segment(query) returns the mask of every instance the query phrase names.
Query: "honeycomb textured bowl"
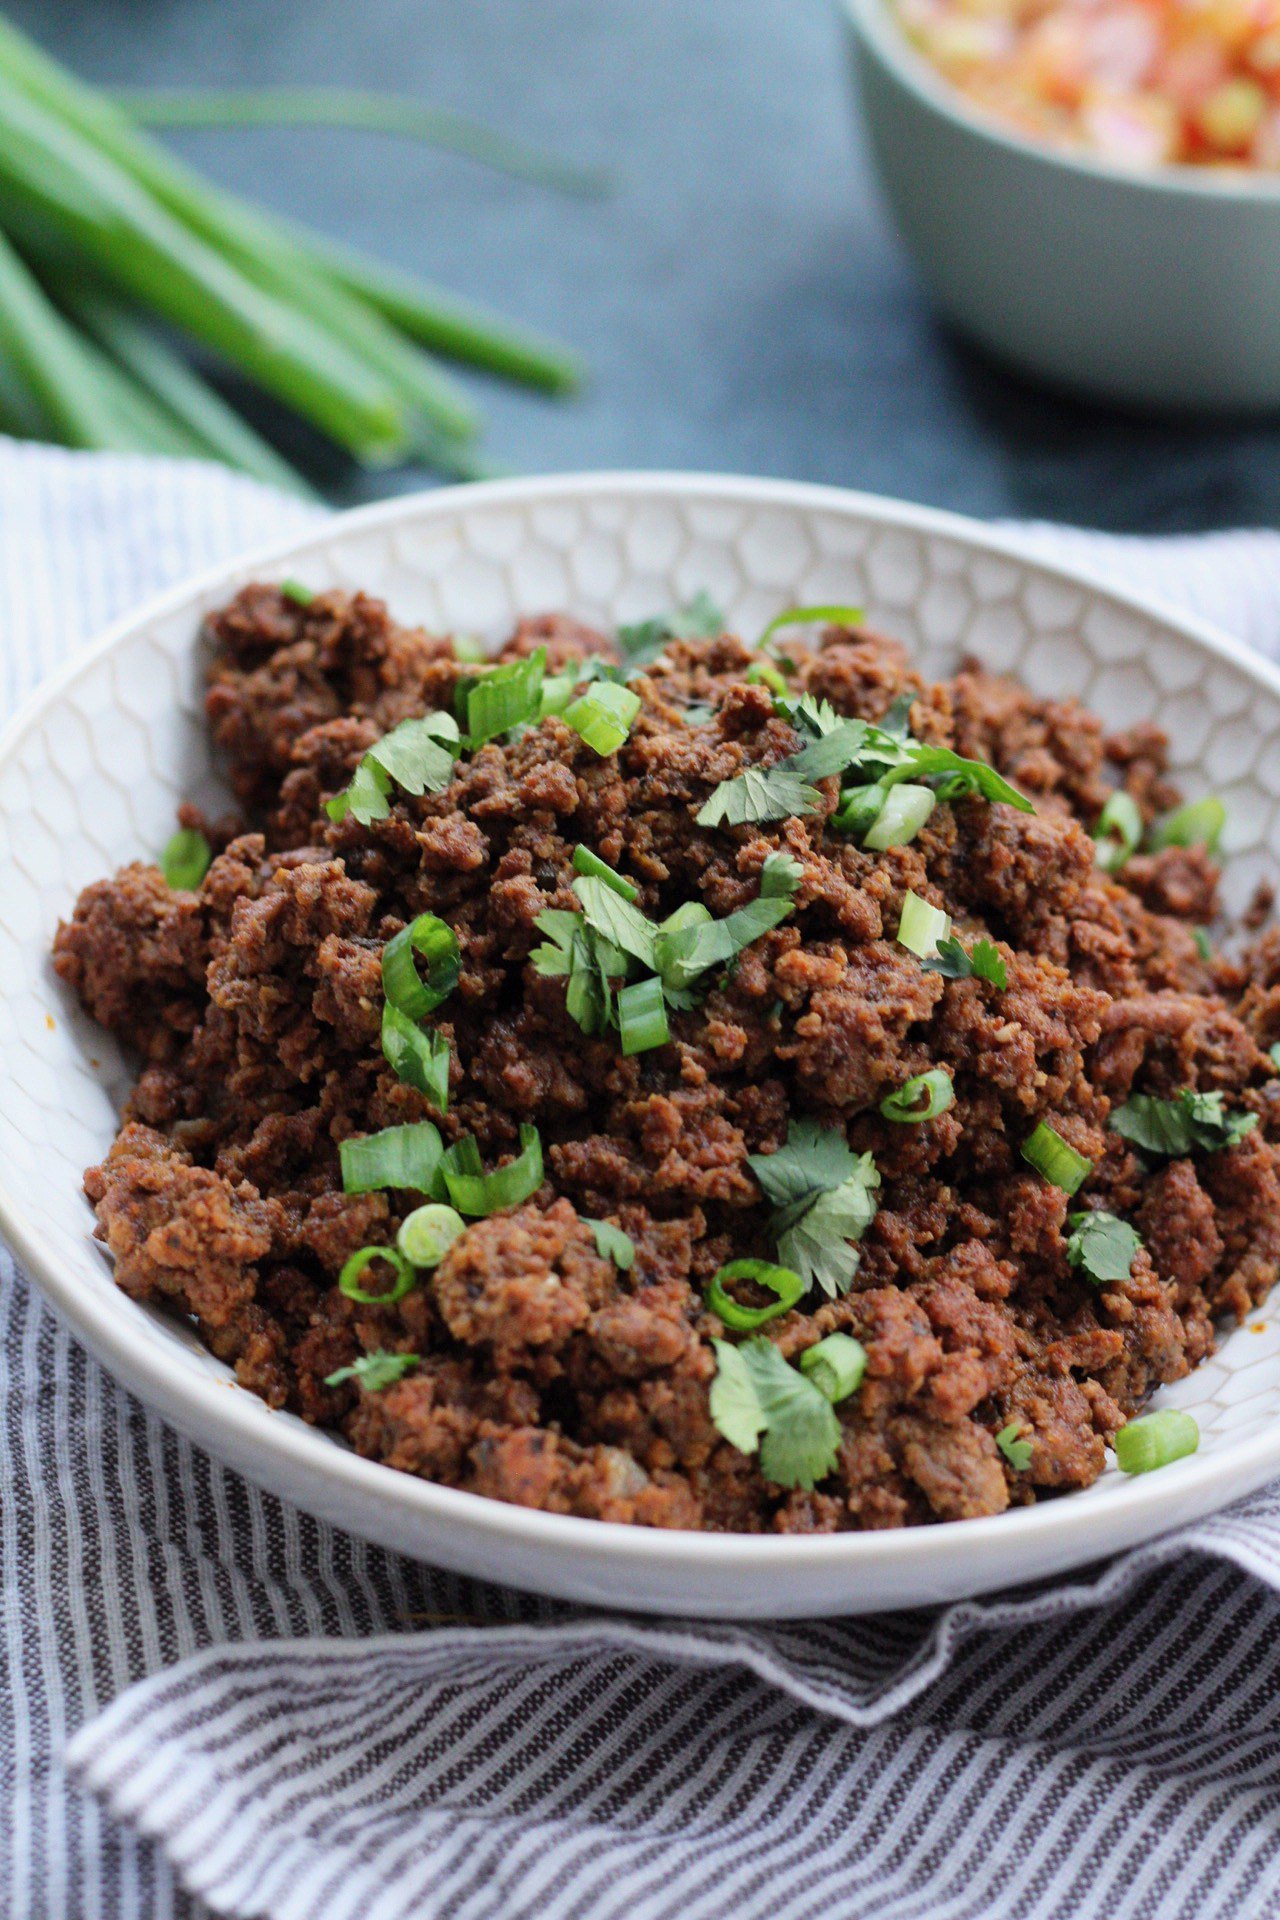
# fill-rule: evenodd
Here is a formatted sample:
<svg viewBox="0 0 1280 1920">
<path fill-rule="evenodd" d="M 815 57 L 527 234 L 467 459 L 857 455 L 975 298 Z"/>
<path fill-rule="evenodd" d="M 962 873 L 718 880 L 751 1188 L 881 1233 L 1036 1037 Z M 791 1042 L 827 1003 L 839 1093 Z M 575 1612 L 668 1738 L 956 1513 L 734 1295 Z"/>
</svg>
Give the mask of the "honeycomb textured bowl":
<svg viewBox="0 0 1280 1920">
<path fill-rule="evenodd" d="M 112 1374 L 196 1441 L 279 1495 L 363 1536 L 431 1561 L 556 1595 L 633 1609 L 728 1617 L 817 1615 L 920 1604 L 1042 1577 L 1126 1547 L 1217 1507 L 1280 1472 L 1280 1339 L 1268 1308 L 1161 1401 L 1192 1410 L 1204 1435 L 1198 1455 L 1130 1482 L 1110 1470 L 1092 1489 L 991 1519 L 890 1533 L 792 1538 L 659 1533 L 531 1512 L 429 1484 L 370 1462 L 241 1389 L 180 1323 L 128 1301 L 114 1286 L 81 1191 L 81 1173 L 111 1142 L 130 1066 L 64 993 L 47 960 L 54 928 L 83 884 L 164 843 L 180 797 L 218 794 L 201 718 L 200 617 L 251 578 L 295 576 L 314 588 L 362 587 L 385 597 L 399 618 L 500 637 L 520 612 L 561 607 L 606 625 L 679 603 L 705 587 L 747 634 L 789 603 L 863 604 L 872 623 L 902 638 L 925 673 L 946 672 L 969 650 L 1043 693 L 1078 693 L 1115 726 L 1154 717 L 1171 733 L 1176 772 L 1192 795 L 1213 788 L 1230 804 L 1228 905 L 1238 910 L 1271 867 L 1280 809 L 1280 677 L 1228 640 L 1073 573 L 1032 561 L 978 526 L 919 508 L 795 484 L 662 475 L 601 475 L 489 484 L 399 501 L 334 519 L 319 533 L 200 580 L 118 627 L 50 683 L 0 742 L 0 1227 L 38 1285 Z"/>
</svg>

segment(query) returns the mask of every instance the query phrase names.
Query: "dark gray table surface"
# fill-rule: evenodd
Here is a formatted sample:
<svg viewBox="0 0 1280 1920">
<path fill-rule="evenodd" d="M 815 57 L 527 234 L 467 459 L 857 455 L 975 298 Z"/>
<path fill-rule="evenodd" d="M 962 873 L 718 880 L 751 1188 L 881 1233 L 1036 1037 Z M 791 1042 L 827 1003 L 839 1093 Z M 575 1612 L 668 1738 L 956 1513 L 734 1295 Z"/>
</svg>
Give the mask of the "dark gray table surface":
<svg viewBox="0 0 1280 1920">
<path fill-rule="evenodd" d="M 1280 423 L 1155 423 L 1062 401 L 1009 377 L 948 336 L 933 318 L 878 204 L 854 118 L 833 0 L 9 0 L 16 19 L 89 77 L 117 84 L 332 82 L 394 89 L 480 116 L 613 172 L 612 196 L 595 202 L 560 199 L 453 158 L 377 136 L 310 129 L 184 132 L 181 148 L 219 178 L 572 342 L 591 362 L 591 390 L 564 404 L 477 382 L 490 422 L 487 451 L 517 472 L 610 466 L 678 467 L 752 472 L 848 484 L 983 515 L 1044 516 L 1121 530 L 1161 531 L 1280 521 Z M 416 484 L 422 476 L 397 474 L 381 486 Z"/>
</svg>

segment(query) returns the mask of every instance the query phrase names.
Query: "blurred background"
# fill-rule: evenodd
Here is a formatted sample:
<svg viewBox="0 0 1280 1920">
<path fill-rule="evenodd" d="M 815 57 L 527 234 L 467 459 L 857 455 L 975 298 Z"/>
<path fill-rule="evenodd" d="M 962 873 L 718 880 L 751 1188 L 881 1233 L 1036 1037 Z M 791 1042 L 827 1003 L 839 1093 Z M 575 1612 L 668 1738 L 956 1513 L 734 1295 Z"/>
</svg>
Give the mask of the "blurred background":
<svg viewBox="0 0 1280 1920">
<path fill-rule="evenodd" d="M 160 135 L 213 179 L 565 341 L 587 360 L 590 381 L 579 395 L 552 400 L 465 375 L 486 414 L 485 458 L 511 472 L 633 466 L 761 473 L 855 486 L 977 514 L 1048 517 L 1118 530 L 1193 530 L 1231 523 L 1280 524 L 1280 422 L 1154 420 L 1057 398 L 991 365 L 937 321 L 880 205 L 857 129 L 839 21 L 827 0 L 374 0 L 9 0 L 9 18 L 89 81 L 112 87 L 338 84 L 390 91 L 463 112 L 610 176 L 603 196 L 567 196 L 380 133 L 299 127 L 184 129 Z M 330 497 L 345 503 L 431 480 L 413 467 L 368 477 L 332 459 L 318 475 Z"/>
</svg>

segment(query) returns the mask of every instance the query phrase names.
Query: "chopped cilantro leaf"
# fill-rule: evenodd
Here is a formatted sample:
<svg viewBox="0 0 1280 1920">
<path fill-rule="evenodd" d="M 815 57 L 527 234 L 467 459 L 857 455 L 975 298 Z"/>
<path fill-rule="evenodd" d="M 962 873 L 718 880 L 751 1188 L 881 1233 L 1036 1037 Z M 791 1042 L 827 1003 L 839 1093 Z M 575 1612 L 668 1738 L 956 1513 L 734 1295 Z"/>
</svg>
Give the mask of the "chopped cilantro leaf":
<svg viewBox="0 0 1280 1920">
<path fill-rule="evenodd" d="M 1213 1152 L 1235 1145 L 1258 1125 L 1258 1115 L 1248 1112 L 1226 1113 L 1222 1091 L 1200 1092 L 1182 1088 L 1171 1100 L 1138 1094 L 1111 1113 L 1110 1126 L 1144 1152 L 1160 1158 L 1179 1158 L 1198 1150 Z"/>
<path fill-rule="evenodd" d="M 719 637 L 725 630 L 725 617 L 705 591 L 700 591 L 683 610 L 654 616 L 644 621 L 619 627 L 617 631 L 618 646 L 629 668 L 634 669 L 650 664 L 671 640 L 711 639 Z"/>
<path fill-rule="evenodd" d="M 966 951 L 956 936 L 952 935 L 938 941 L 936 954 L 922 959 L 922 966 L 949 978 L 958 979 L 976 976 L 983 979 L 1002 991 L 1007 988 L 1007 969 L 1005 961 L 993 943 L 985 939 L 978 939 L 970 951 Z"/>
<path fill-rule="evenodd" d="M 654 962 L 666 989 L 678 992 L 689 987 L 700 975 L 711 968 L 729 963 L 744 949 L 780 923 L 793 908 L 791 894 L 760 897 L 720 920 L 707 920 L 669 930 L 659 930 L 654 945 Z"/>
<path fill-rule="evenodd" d="M 602 1258 L 611 1260 L 621 1271 L 629 1271 L 634 1264 L 635 1248 L 630 1236 L 609 1221 L 585 1219 L 584 1223 L 591 1229 L 597 1251 Z"/>
<path fill-rule="evenodd" d="M 822 1128 L 809 1119 L 789 1122 L 786 1144 L 773 1155 L 748 1155 L 748 1164 L 774 1209 L 770 1224 L 780 1261 L 802 1275 L 809 1287 L 818 1286 L 831 1297 L 846 1291 L 857 1271 L 859 1252 L 850 1242 L 860 1239 L 875 1214 L 875 1191 L 881 1182 L 871 1154 L 854 1155 L 841 1128 Z"/>
<path fill-rule="evenodd" d="M 717 1374 L 710 1391 L 710 1409 L 714 1423 L 725 1438 L 740 1451 L 751 1455 L 759 1446 L 761 1474 L 775 1485 L 811 1489 L 834 1469 L 842 1430 L 829 1400 L 811 1380 L 789 1364 L 768 1338 L 758 1335 L 736 1348 L 721 1340 L 713 1341 L 717 1354 Z"/>
<path fill-rule="evenodd" d="M 327 814 L 337 824 L 349 815 L 364 826 L 387 817 L 390 811 L 390 795 L 393 783 L 412 795 L 440 792 L 451 780 L 459 747 L 458 727 L 449 714 L 436 712 L 402 721 L 364 754 L 349 785 L 325 803 Z"/>
<path fill-rule="evenodd" d="M 636 906 L 624 898 L 605 881 L 595 876 L 578 876 L 573 883 L 573 890 L 582 904 L 583 913 L 589 927 L 617 949 L 633 958 L 648 971 L 656 971 L 655 944 L 657 929 Z"/>
<path fill-rule="evenodd" d="M 351 1379 L 369 1392 L 380 1391 L 396 1383 L 421 1362 L 417 1353 L 403 1353 L 378 1350 L 363 1355 L 350 1365 L 340 1368 L 325 1378 L 326 1386 L 336 1386 Z"/>
<path fill-rule="evenodd" d="M 995 1437 L 997 1447 L 1013 1469 L 1020 1472 L 1026 1470 L 1030 1466 L 1032 1455 L 1032 1442 L 1018 1436 L 1024 1432 L 1024 1423 L 1015 1419 L 1006 1425 Z"/>
<path fill-rule="evenodd" d="M 697 824 L 707 827 L 756 823 L 810 815 L 822 804 L 820 793 L 784 764 L 771 768 L 749 766 L 738 775 L 719 784 L 696 815 Z"/>
<path fill-rule="evenodd" d="M 761 870 L 760 883 L 760 898 L 789 898 L 795 894 L 803 877 L 804 869 L 802 862 L 784 851 L 775 851 L 768 855 Z"/>
<path fill-rule="evenodd" d="M 1129 1278 L 1134 1257 L 1143 1245 L 1141 1238 L 1130 1225 L 1113 1214 L 1103 1210 L 1082 1210 L 1068 1216 L 1067 1260 L 1072 1266 L 1083 1270 L 1087 1278 L 1096 1284 L 1116 1283 Z"/>
</svg>

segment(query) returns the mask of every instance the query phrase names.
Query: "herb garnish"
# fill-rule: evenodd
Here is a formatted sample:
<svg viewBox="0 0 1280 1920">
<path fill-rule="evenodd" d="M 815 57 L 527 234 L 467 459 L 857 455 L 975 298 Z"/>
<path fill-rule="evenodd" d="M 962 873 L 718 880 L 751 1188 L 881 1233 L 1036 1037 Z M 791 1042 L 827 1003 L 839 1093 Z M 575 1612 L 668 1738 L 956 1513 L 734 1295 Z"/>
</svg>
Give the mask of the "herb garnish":
<svg viewBox="0 0 1280 1920">
<path fill-rule="evenodd" d="M 1015 1419 L 1000 1430 L 995 1437 L 997 1447 L 1013 1469 L 1020 1472 L 1026 1470 L 1030 1466 L 1032 1455 L 1032 1441 L 1018 1437 L 1025 1432 L 1024 1422 Z"/>
<path fill-rule="evenodd" d="M 436 712 L 402 721 L 364 754 L 348 787 L 324 803 L 330 819 L 339 824 L 348 815 L 365 826 L 389 816 L 390 796 L 393 783 L 414 796 L 442 791 L 452 777 L 460 745 L 457 724 L 449 714 Z"/>
<path fill-rule="evenodd" d="M 874 1216 L 880 1177 L 871 1154 L 854 1155 L 841 1128 L 822 1128 L 813 1119 L 790 1120 L 786 1143 L 776 1153 L 748 1155 L 748 1164 L 774 1209 L 770 1224 L 780 1261 L 801 1275 L 808 1287 L 818 1286 L 831 1297 L 846 1291 L 857 1271 L 860 1253 L 850 1242 L 859 1240 Z"/>
<path fill-rule="evenodd" d="M 370 1392 L 381 1391 L 398 1382 L 421 1362 L 418 1354 L 377 1350 L 362 1355 L 350 1365 L 342 1367 L 326 1377 L 324 1384 L 333 1388 L 350 1379 Z"/>
<path fill-rule="evenodd" d="M 650 664 L 672 640 L 714 639 L 725 631 L 725 617 L 705 591 L 699 591 L 683 610 L 653 616 L 646 620 L 617 628 L 617 642 L 628 667 L 634 670 Z"/>
<path fill-rule="evenodd" d="M 758 1335 L 735 1347 L 722 1339 L 712 1341 L 717 1355 L 717 1373 L 708 1400 L 713 1421 L 724 1438 L 744 1454 L 754 1454 L 759 1447 L 761 1473 L 775 1485 L 810 1490 L 835 1467 L 842 1429 L 829 1400 L 814 1382 L 790 1365 L 767 1337 Z"/>
<path fill-rule="evenodd" d="M 1250 1112 L 1226 1113 L 1222 1091 L 1202 1092 L 1182 1088 L 1171 1100 L 1138 1094 L 1112 1112 L 1109 1125 L 1145 1153 L 1162 1158 L 1182 1157 L 1198 1150 L 1215 1152 L 1235 1145 L 1258 1125 L 1258 1115 Z"/>
<path fill-rule="evenodd" d="M 1082 1269 L 1088 1279 L 1100 1285 L 1120 1282 L 1130 1277 L 1133 1259 L 1144 1244 L 1135 1229 L 1112 1213 L 1100 1210 L 1072 1212 L 1068 1217 L 1067 1259 L 1071 1266 Z"/>
<path fill-rule="evenodd" d="M 1007 987 L 1007 966 L 994 943 L 984 938 L 976 941 L 968 952 L 953 934 L 938 941 L 936 953 L 921 960 L 924 968 L 954 979 L 979 977 L 1003 992 Z"/>
<path fill-rule="evenodd" d="M 629 1235 L 609 1221 L 584 1218 L 584 1224 L 591 1229 L 597 1252 L 602 1258 L 611 1260 L 621 1271 L 630 1271 L 635 1261 L 635 1247 Z"/>
</svg>

